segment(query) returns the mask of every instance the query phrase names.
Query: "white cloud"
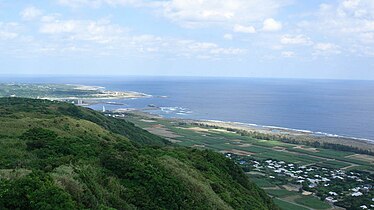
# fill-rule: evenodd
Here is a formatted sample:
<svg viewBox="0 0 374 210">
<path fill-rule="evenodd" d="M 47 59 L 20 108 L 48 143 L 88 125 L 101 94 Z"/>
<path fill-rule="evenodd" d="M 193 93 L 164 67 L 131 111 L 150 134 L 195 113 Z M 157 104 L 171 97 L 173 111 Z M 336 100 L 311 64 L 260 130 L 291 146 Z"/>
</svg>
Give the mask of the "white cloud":
<svg viewBox="0 0 374 210">
<path fill-rule="evenodd" d="M 19 25 L 18 23 L 10 22 L 11 23 L 0 22 L 0 40 L 9 40 L 14 39 L 18 37 L 19 37 L 18 29 Z"/>
<path fill-rule="evenodd" d="M 256 29 L 252 26 L 244 26 L 239 24 L 235 24 L 237 25 L 234 25 L 233 31 L 235 32 L 244 33 L 256 33 Z"/>
<path fill-rule="evenodd" d="M 191 28 L 218 25 L 227 27 L 231 27 L 236 24 L 242 24 L 258 22 L 260 23 L 267 18 L 276 15 L 281 8 L 289 4 L 290 0 L 156 0 L 152 1 L 142 0 L 58 0 L 59 4 L 75 8 L 80 7 L 91 7 L 96 8 L 104 5 L 115 6 L 126 6 L 145 7 L 149 8 L 159 15 L 163 16 L 172 21 L 182 26 Z"/>
<path fill-rule="evenodd" d="M 281 54 L 282 56 L 287 58 L 294 57 L 296 55 L 295 52 L 291 51 L 285 51 L 281 52 Z"/>
<path fill-rule="evenodd" d="M 339 15 L 342 16 L 349 16 L 359 18 L 373 18 L 374 16 L 374 1 L 370 0 L 344 0 L 340 2 L 340 3 L 337 10 Z"/>
<path fill-rule="evenodd" d="M 49 44 L 40 48 L 42 53 L 51 52 L 53 48 L 60 53 L 67 51 L 83 53 L 89 53 L 99 55 L 109 55 L 118 56 L 126 53 L 130 56 L 135 56 L 135 54 L 146 54 L 149 56 L 160 56 L 167 55 L 167 57 L 174 56 L 180 56 L 192 58 L 226 58 L 245 53 L 245 50 L 238 48 L 222 47 L 215 43 L 211 42 L 201 42 L 193 40 L 188 40 L 176 38 L 155 36 L 146 34 L 142 35 L 131 35 L 128 29 L 115 24 L 106 19 L 97 21 L 91 20 L 63 20 L 57 15 L 47 15 L 48 18 L 41 18 L 39 31 L 41 35 L 46 35 L 47 39 L 43 39 Z M 67 44 L 74 47 L 67 48 Z"/>
<path fill-rule="evenodd" d="M 74 8 L 83 7 L 88 7 L 97 8 L 103 5 L 118 6 L 128 6 L 126 5 L 135 6 L 140 6 L 148 4 L 142 0 L 58 0 L 58 2 L 61 6 L 62 5 Z"/>
<path fill-rule="evenodd" d="M 222 55 L 220 54 L 227 55 L 236 55 L 244 53 L 244 50 L 237 48 L 223 48 L 218 46 L 217 44 L 208 42 L 198 42 L 191 40 L 181 40 L 176 42 L 178 46 L 182 51 L 193 52 L 197 52 L 208 53 L 212 55 Z"/>
<path fill-rule="evenodd" d="M 113 24 L 106 20 L 95 21 L 75 20 L 69 20 L 63 21 L 59 20 L 55 20 L 51 22 L 43 22 L 39 30 L 40 33 L 48 34 L 53 35 L 64 34 L 68 34 L 68 38 L 75 40 L 94 41 L 98 43 L 107 43 L 114 39 L 118 38 L 126 29 L 117 25 Z"/>
<path fill-rule="evenodd" d="M 177 56 L 186 57 L 205 58 L 203 59 L 212 58 L 221 58 L 229 56 L 234 56 L 246 53 L 245 49 L 235 48 L 228 48 L 220 47 L 218 44 L 210 42 L 201 42 L 193 40 L 189 40 L 172 38 L 164 38 L 150 35 L 132 36 L 132 45 L 139 47 L 140 45 L 142 49 L 154 49 L 156 52 L 161 53 L 172 54 Z"/>
<path fill-rule="evenodd" d="M 285 45 L 311 45 L 313 43 L 310 38 L 304 35 L 283 35 L 281 38 L 280 42 Z"/>
<path fill-rule="evenodd" d="M 31 6 L 26 8 L 22 11 L 21 12 L 20 14 L 23 19 L 28 20 L 32 20 L 42 15 L 42 11 L 35 7 Z"/>
<path fill-rule="evenodd" d="M 339 54 L 341 53 L 340 48 L 340 47 L 334 44 L 330 43 L 316 43 L 313 47 L 315 51 L 315 54 L 320 55 L 324 55 Z"/>
<path fill-rule="evenodd" d="M 337 46 L 333 44 L 329 43 L 316 43 L 314 46 L 314 47 L 316 50 L 327 51 L 332 50 L 337 48 Z"/>
<path fill-rule="evenodd" d="M 41 19 L 42 22 L 52 22 L 58 20 L 58 19 L 61 15 L 57 13 L 53 14 L 50 14 L 42 16 Z"/>
<path fill-rule="evenodd" d="M 360 38 L 361 42 L 369 44 L 373 44 L 374 42 L 374 32 L 364 32 L 366 33 L 362 33 L 360 36 Z"/>
<path fill-rule="evenodd" d="M 167 1 L 159 1 L 159 4 L 163 11 L 162 14 L 171 20 L 187 27 L 196 27 L 217 24 L 231 25 L 238 24 L 245 24 L 245 23 L 261 21 L 267 17 L 275 15 L 279 9 L 286 5 L 290 1 L 286 0 L 171 0 Z"/>
<path fill-rule="evenodd" d="M 325 40 L 332 40 L 335 42 L 339 42 L 342 47 L 338 48 L 350 49 L 345 52 L 350 52 L 355 55 L 365 56 L 366 55 L 371 57 L 374 53 L 374 38 L 372 34 L 374 33 L 374 0 L 341 0 L 334 3 L 325 4 L 321 4 L 318 11 L 312 14 L 313 19 L 305 20 L 299 26 L 299 30 L 323 36 Z M 337 53 L 339 49 L 334 52 Z"/>
<path fill-rule="evenodd" d="M 265 31 L 271 32 L 276 31 L 278 31 L 282 29 L 282 23 L 277 21 L 272 18 L 269 18 L 265 20 L 264 19 L 263 26 L 262 30 Z"/>
<path fill-rule="evenodd" d="M 223 38 L 226 40 L 233 40 L 233 35 L 231 34 L 224 34 Z"/>
<path fill-rule="evenodd" d="M 8 40 L 16 38 L 18 35 L 17 33 L 4 31 L 0 31 L 0 40 Z"/>
<path fill-rule="evenodd" d="M 101 1 L 99 0 L 58 0 L 58 3 L 62 5 L 72 7 L 74 8 L 86 6 L 95 7 L 99 7 L 97 6 L 101 5 Z"/>
</svg>

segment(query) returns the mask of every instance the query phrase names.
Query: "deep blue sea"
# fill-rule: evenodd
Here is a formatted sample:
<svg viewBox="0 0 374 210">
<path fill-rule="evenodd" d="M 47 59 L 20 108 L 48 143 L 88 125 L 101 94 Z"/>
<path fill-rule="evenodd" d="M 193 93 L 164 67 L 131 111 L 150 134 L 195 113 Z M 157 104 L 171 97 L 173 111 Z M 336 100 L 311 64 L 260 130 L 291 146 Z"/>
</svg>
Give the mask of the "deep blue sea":
<svg viewBox="0 0 374 210">
<path fill-rule="evenodd" d="M 162 109 L 149 111 L 167 117 L 173 117 L 195 119 L 206 119 L 248 123 L 314 131 L 353 137 L 370 139 L 374 140 L 374 81 L 321 80 L 291 79 L 224 78 L 167 77 L 102 77 L 98 78 L 90 77 L 81 77 L 73 78 L 63 77 L 15 78 L 0 78 L 0 82 L 66 83 L 102 86 L 109 90 L 125 90 L 141 92 L 152 95 L 152 97 L 132 100 L 108 100 L 122 103 L 126 105 L 105 105 L 106 110 L 122 108 L 146 108 L 150 103 Z M 92 108 L 101 110 L 103 104 L 93 105 Z"/>
</svg>

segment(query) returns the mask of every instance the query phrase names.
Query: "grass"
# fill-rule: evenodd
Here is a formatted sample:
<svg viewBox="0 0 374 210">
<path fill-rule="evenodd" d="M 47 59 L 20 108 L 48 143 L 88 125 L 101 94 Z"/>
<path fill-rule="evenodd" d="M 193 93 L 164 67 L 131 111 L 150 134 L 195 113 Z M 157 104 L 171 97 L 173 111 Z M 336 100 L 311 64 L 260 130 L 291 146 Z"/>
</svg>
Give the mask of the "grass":
<svg viewBox="0 0 374 210">
<path fill-rule="evenodd" d="M 321 167 L 336 169 L 342 168 L 352 165 L 350 164 L 339 161 L 331 160 L 330 160 L 323 162 L 315 164 Z"/>
<path fill-rule="evenodd" d="M 266 147 L 270 147 L 271 148 L 277 146 L 279 147 L 290 148 L 294 147 L 294 145 L 287 144 L 279 141 L 267 140 L 263 140 L 253 139 L 252 137 L 252 140 L 253 144 L 260 146 Z"/>
<path fill-rule="evenodd" d="M 303 196 L 300 198 L 295 199 L 295 201 L 298 205 L 299 204 L 312 208 L 317 209 L 327 209 L 331 207 L 331 206 L 317 198 L 313 196 Z"/>
<path fill-rule="evenodd" d="M 271 183 L 270 180 L 268 180 L 264 178 L 251 178 L 249 179 L 258 185 L 256 186 L 262 187 L 260 188 L 271 187 L 275 187 L 276 185 Z"/>
<path fill-rule="evenodd" d="M 274 203 L 279 206 L 282 210 L 308 210 L 308 208 L 303 207 L 292 203 L 281 200 L 276 198 L 275 200 L 274 198 Z"/>
<path fill-rule="evenodd" d="M 296 192 L 290 191 L 283 189 L 265 189 L 265 191 L 269 194 L 273 196 L 282 198 L 290 196 L 298 195 L 298 193 Z"/>
<path fill-rule="evenodd" d="M 337 151 L 328 149 L 324 149 L 318 148 L 319 152 L 313 152 L 301 149 L 293 148 L 289 148 L 288 151 L 291 151 L 306 154 L 313 156 L 318 157 L 333 159 L 338 160 L 343 162 L 352 163 L 360 165 L 372 166 L 373 165 L 369 163 L 364 161 L 347 158 L 346 156 L 354 154 L 355 153 L 341 151 Z"/>
<path fill-rule="evenodd" d="M 373 167 L 365 166 L 355 166 L 348 168 L 347 171 L 359 170 L 364 171 L 374 171 Z"/>
<path fill-rule="evenodd" d="M 250 146 L 248 147 L 237 147 L 237 149 L 238 149 L 249 152 L 257 153 L 261 153 L 272 152 L 273 150 L 267 148 L 256 146 Z"/>
</svg>

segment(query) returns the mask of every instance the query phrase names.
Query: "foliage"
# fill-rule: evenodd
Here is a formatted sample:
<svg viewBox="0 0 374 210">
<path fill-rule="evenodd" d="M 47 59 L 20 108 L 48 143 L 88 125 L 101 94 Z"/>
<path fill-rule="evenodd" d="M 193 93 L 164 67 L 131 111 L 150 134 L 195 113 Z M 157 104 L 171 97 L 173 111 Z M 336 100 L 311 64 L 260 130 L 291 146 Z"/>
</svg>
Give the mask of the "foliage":
<svg viewBox="0 0 374 210">
<path fill-rule="evenodd" d="M 54 185 L 53 181 L 48 175 L 41 173 L 33 173 L 19 179 L 11 180 L 0 180 L 0 209 L 41 209 L 45 210 L 50 209 L 74 209 L 76 205 L 69 194 L 65 192 L 61 189 Z"/>
<path fill-rule="evenodd" d="M 107 117 L 98 112 L 64 103 L 41 100 L 14 98 L 2 98 L 0 104 L 0 154 L 2 158 L 0 162 L 0 180 L 0 209 L 192 209 L 278 209 L 265 192 L 249 181 L 240 168 L 222 155 L 211 151 L 174 147 L 164 139 L 149 133 L 126 121 Z M 12 175 L 12 171 L 23 172 L 18 175 Z"/>
</svg>

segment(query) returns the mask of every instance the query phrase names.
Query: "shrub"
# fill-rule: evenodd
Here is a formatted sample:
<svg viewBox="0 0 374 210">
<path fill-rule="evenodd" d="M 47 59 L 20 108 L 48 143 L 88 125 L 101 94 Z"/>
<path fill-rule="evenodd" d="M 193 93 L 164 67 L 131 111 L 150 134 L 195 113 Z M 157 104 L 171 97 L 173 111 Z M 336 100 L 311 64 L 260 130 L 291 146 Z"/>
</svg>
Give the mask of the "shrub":
<svg viewBox="0 0 374 210">
<path fill-rule="evenodd" d="M 27 147 L 29 150 L 40 149 L 44 147 L 48 144 L 49 141 L 52 141 L 56 139 L 57 138 L 57 134 L 54 132 L 53 131 L 41 128 L 33 128 L 28 130 L 20 137 L 23 141 L 24 139 L 26 142 Z"/>
</svg>

